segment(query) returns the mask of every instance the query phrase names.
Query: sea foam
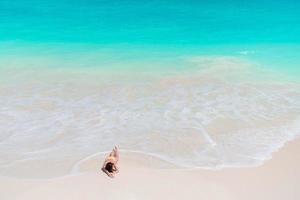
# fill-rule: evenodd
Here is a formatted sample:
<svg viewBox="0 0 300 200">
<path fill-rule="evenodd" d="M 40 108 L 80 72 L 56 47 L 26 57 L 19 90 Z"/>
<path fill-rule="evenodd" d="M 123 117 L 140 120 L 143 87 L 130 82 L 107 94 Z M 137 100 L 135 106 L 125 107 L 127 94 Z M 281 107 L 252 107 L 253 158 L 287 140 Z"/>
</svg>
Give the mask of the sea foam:
<svg viewBox="0 0 300 200">
<path fill-rule="evenodd" d="M 201 168 L 216 169 L 227 167 L 256 166 L 270 158 L 272 153 L 300 134 L 300 88 L 299 83 L 291 81 L 274 73 L 263 70 L 251 62 L 234 57 L 218 56 L 195 56 L 184 57 L 187 68 L 183 70 L 170 70 L 163 73 L 153 72 L 124 72 L 78 68 L 71 69 L 57 68 L 40 68 L 28 66 L 23 61 L 10 63 L 9 67 L 1 66 L 0 105 L 0 175 L 18 177 L 49 177 L 42 172 L 45 167 L 57 172 L 52 176 L 58 176 L 71 172 L 73 164 L 100 152 L 108 152 L 115 144 L 121 149 L 152 155 L 169 162 L 180 168 Z M 21 64 L 22 68 L 12 67 Z"/>
</svg>

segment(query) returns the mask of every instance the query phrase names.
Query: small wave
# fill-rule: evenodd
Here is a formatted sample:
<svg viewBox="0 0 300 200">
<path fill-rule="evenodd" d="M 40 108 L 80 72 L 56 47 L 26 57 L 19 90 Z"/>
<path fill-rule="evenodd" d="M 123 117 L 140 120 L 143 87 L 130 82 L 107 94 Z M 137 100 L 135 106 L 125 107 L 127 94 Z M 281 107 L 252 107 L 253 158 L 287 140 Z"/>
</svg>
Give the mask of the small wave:
<svg viewBox="0 0 300 200">
<path fill-rule="evenodd" d="M 286 142 L 299 135 L 300 127 L 300 88 L 298 83 L 285 81 L 267 72 L 260 70 L 250 62 L 233 57 L 215 56 L 199 56 L 187 59 L 187 65 L 192 69 L 174 71 L 163 75 L 143 74 L 123 73 L 119 77 L 115 72 L 111 74 L 106 71 L 78 71 L 50 69 L 26 71 L 18 75 L 18 80 L 4 82 L 0 87 L 0 128 L 1 133 L 0 154 L 0 175 L 16 176 L 30 174 L 30 165 L 34 164 L 37 171 L 47 166 L 49 161 L 53 171 L 77 173 L 81 164 L 92 157 L 107 152 L 115 144 L 129 152 L 138 152 L 153 156 L 180 167 L 217 169 L 225 167 L 254 166 L 262 163 Z"/>
</svg>

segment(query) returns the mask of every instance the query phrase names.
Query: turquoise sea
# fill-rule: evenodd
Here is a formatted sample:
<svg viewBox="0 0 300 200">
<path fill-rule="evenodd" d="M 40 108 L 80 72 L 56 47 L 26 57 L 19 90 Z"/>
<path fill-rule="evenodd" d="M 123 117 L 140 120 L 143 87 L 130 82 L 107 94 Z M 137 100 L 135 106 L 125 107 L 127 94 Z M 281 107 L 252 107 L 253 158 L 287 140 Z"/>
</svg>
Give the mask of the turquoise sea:
<svg viewBox="0 0 300 200">
<path fill-rule="evenodd" d="M 179 168 L 191 168 L 198 167 L 212 169 L 231 167 L 256 166 L 270 158 L 273 152 L 300 134 L 300 2 L 295 0 L 255 0 L 251 1 L 237 0 L 189 0 L 185 1 L 171 0 L 136 1 L 132 0 L 63 0 L 59 1 L 41 0 L 0 0 L 0 175 L 5 176 L 38 178 L 58 176 L 74 172 L 74 165 L 92 155 L 109 151 L 116 144 L 124 152 L 135 152 L 160 158 Z M 49 167 L 45 162 L 52 162 L 53 174 L 33 173 L 29 166 L 34 165 L 38 169 Z"/>
</svg>

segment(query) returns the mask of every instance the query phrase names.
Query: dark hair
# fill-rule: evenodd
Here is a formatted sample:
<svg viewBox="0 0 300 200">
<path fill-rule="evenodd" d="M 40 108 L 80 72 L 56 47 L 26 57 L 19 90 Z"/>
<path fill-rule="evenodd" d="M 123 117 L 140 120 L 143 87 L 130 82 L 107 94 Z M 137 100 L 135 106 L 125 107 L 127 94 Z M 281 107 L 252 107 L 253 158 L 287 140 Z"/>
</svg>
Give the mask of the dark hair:
<svg viewBox="0 0 300 200">
<path fill-rule="evenodd" d="M 114 170 L 113 165 L 114 167 L 114 164 L 110 162 L 106 164 L 105 168 L 108 172 L 112 173 Z"/>
</svg>

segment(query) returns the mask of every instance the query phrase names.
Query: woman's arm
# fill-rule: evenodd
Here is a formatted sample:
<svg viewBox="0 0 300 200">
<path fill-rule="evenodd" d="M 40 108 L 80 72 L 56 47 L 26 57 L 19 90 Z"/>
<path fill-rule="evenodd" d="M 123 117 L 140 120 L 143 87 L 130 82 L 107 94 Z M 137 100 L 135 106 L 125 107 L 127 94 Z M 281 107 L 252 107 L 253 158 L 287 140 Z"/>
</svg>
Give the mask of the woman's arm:
<svg viewBox="0 0 300 200">
<path fill-rule="evenodd" d="M 115 165 L 114 166 L 114 173 L 118 173 L 119 172 L 119 168 Z"/>
<path fill-rule="evenodd" d="M 102 171 L 107 174 L 110 178 L 114 178 L 114 174 L 109 172 L 104 168 L 102 168 Z"/>
<path fill-rule="evenodd" d="M 101 169 L 104 170 L 105 170 L 105 167 L 108 162 L 109 161 L 105 160 Z"/>
<path fill-rule="evenodd" d="M 114 178 L 114 174 L 106 171 L 105 173 L 111 178 Z"/>
</svg>

